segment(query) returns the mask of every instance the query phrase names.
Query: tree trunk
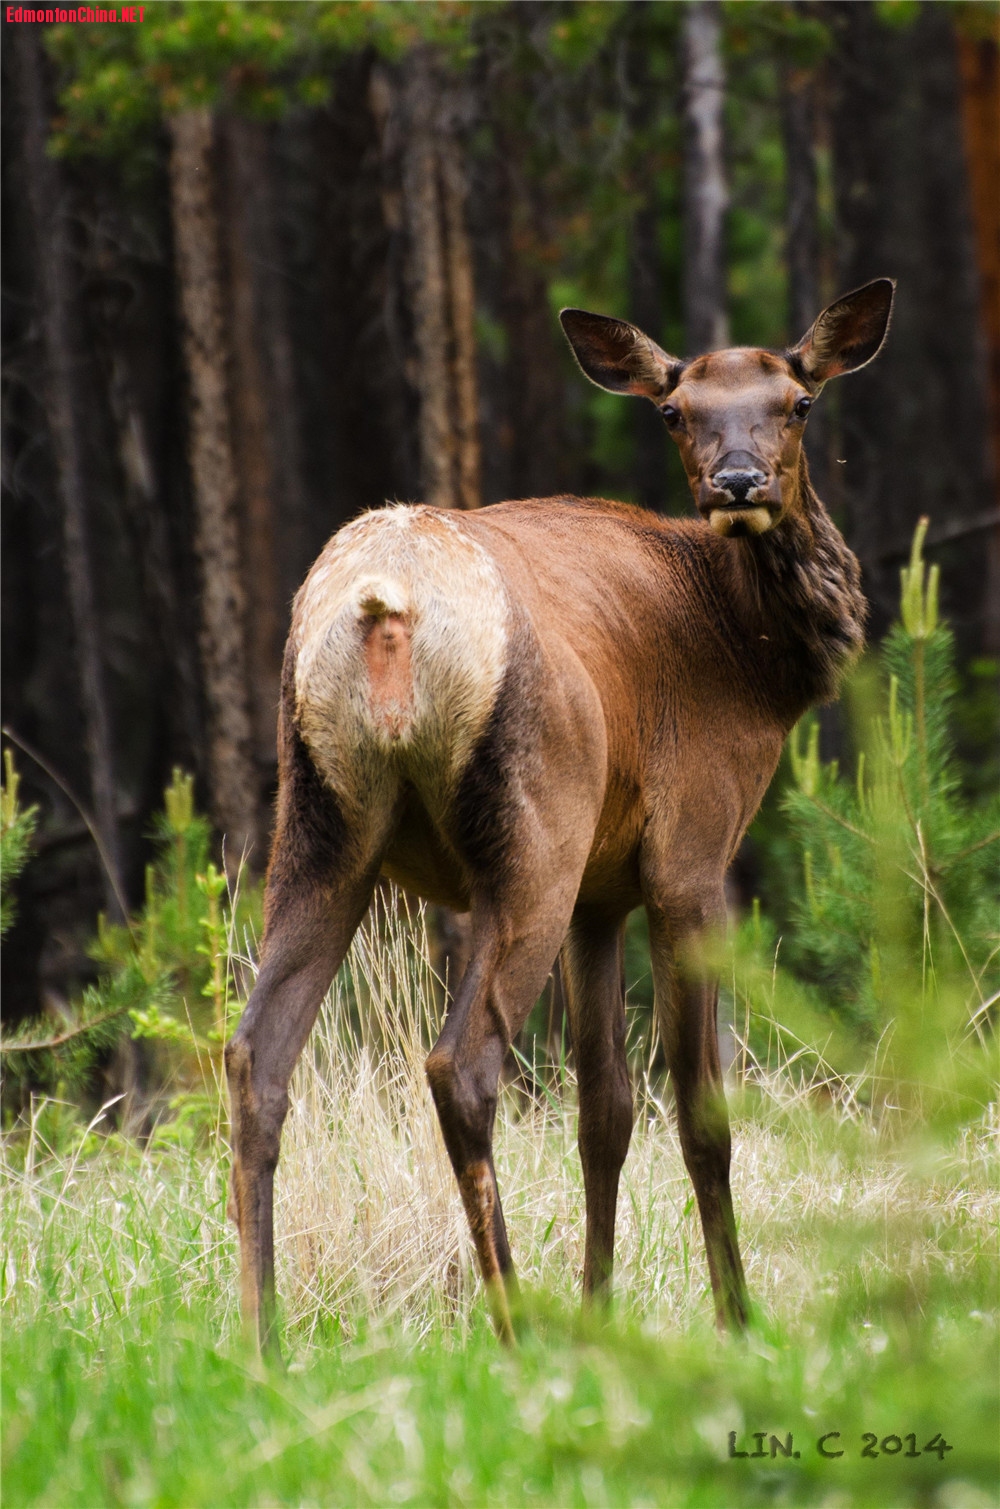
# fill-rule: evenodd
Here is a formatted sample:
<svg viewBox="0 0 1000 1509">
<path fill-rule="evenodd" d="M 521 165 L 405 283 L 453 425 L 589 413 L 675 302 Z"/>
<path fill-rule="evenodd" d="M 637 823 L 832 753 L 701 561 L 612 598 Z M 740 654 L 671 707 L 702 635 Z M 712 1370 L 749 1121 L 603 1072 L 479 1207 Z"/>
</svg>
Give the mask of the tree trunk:
<svg viewBox="0 0 1000 1509">
<path fill-rule="evenodd" d="M 41 298 L 41 318 L 47 366 L 46 407 L 55 456 L 62 513 L 64 559 L 78 663 L 80 701 L 84 715 L 94 817 L 105 871 L 105 899 L 109 914 L 116 920 L 124 919 L 124 903 L 121 852 L 116 801 L 117 783 L 92 562 L 83 433 L 80 418 L 85 402 L 79 391 L 80 359 L 73 307 L 73 273 L 66 200 L 56 165 L 47 154 L 48 118 L 40 41 L 35 30 L 15 29 L 8 42 L 17 49 L 24 124 L 24 144 L 29 203 L 34 226 Z"/>
<path fill-rule="evenodd" d="M 209 720 L 209 769 L 213 821 L 228 839 L 227 863 L 234 865 L 257 836 L 258 806 L 253 760 L 244 632 L 245 601 L 241 577 L 236 520 L 236 478 L 230 434 L 230 416 L 217 215 L 215 207 L 212 115 L 206 110 L 192 110 L 171 119 L 171 203 L 190 395 L 190 455 L 197 520 L 196 546 L 202 572 L 201 645 L 204 684 Z"/>
<path fill-rule="evenodd" d="M 148 360 L 148 343 L 137 350 L 136 331 L 119 301 L 109 297 L 101 302 L 99 327 L 107 382 L 108 404 L 116 434 L 125 513 L 134 543 L 154 665 L 145 667 L 160 689 L 160 711 L 170 743 L 187 764 L 199 759 L 201 743 L 197 659 L 181 606 L 161 480 L 158 476 L 142 373 L 143 358 Z M 157 759 L 157 796 L 164 768 Z M 148 327 L 142 332 L 148 342 Z"/>
<path fill-rule="evenodd" d="M 246 173 L 256 184 L 251 234 L 253 283 L 259 353 L 266 377 L 265 394 L 272 438 L 271 453 L 280 539 L 276 541 L 278 584 L 278 613 L 282 639 L 290 616 L 290 602 L 311 559 L 307 536 L 309 503 L 303 449 L 302 415 L 289 294 L 291 278 L 289 259 L 279 233 L 274 140 L 262 129 L 244 121 L 250 132 L 245 134 Z M 255 165 L 251 145 L 255 132 L 259 133 L 260 159 Z"/>
<path fill-rule="evenodd" d="M 725 82 L 721 48 L 721 8 L 716 0 L 687 0 L 682 20 L 684 145 L 684 271 L 683 280 L 686 341 L 689 355 L 726 346 L 729 340 L 726 307 L 724 224 L 728 199 L 724 162 L 723 115 Z"/>
<path fill-rule="evenodd" d="M 878 361 L 838 387 L 839 451 L 850 542 L 866 568 L 865 587 L 873 608 L 871 635 L 877 637 L 897 613 L 900 567 L 919 515 L 931 517 L 931 540 L 949 531 L 966 532 L 992 503 L 992 459 L 988 442 L 988 371 L 981 331 L 980 290 L 962 126 L 959 70 L 953 20 L 947 7 L 923 6 L 905 28 L 888 25 L 873 7 L 838 0 L 826 9 L 835 42 L 829 65 L 838 85 L 832 105 L 834 183 L 840 257 L 839 287 L 847 289 L 889 272 L 899 281 L 890 337 Z M 956 545 L 941 547 L 943 607 L 958 634 L 961 654 L 973 653 L 981 646 L 985 591 L 984 553 Z"/>
<path fill-rule="evenodd" d="M 567 426 L 564 342 L 549 305 L 544 256 L 547 233 L 545 207 L 522 165 L 529 146 L 524 136 L 501 123 L 497 128 L 497 149 L 484 210 L 487 240 L 494 251 L 493 309 L 505 335 L 505 349 L 494 390 L 496 403 L 490 449 L 492 497 L 543 497 L 567 490 L 587 491 L 582 447 L 571 443 Z"/>
<path fill-rule="evenodd" d="M 452 392 L 456 451 L 455 484 L 459 508 L 476 509 L 481 503 L 481 471 L 475 318 L 475 291 L 472 247 L 466 224 L 467 187 L 461 151 L 453 134 L 439 138 L 440 182 L 445 238 L 452 346 Z"/>
<path fill-rule="evenodd" d="M 987 347 L 992 439 L 994 502 L 1000 473 L 1000 187 L 1000 44 L 994 19 L 993 36 L 971 37 L 957 29 L 963 127 L 970 186 L 979 276 L 982 323 Z M 986 601 L 983 629 L 983 649 L 988 655 L 1000 656 L 1000 522 L 995 522 L 986 535 L 987 568 Z"/>
<path fill-rule="evenodd" d="M 247 600 L 244 626 L 255 756 L 259 772 L 269 781 L 276 772 L 276 725 L 283 647 L 288 625 L 280 587 L 275 462 L 272 421 L 273 404 L 268 398 L 270 372 L 265 372 L 264 324 L 257 273 L 273 211 L 267 192 L 269 142 L 263 125 L 245 118 L 232 118 L 225 123 L 227 199 L 226 225 L 233 356 L 232 410 L 234 447 L 239 479 L 241 557 Z"/>
<path fill-rule="evenodd" d="M 648 174 L 643 164 L 639 189 L 642 198 L 631 219 L 628 250 L 628 278 L 631 321 L 659 342 L 663 337 L 664 310 L 662 293 L 663 271 L 659 249 L 655 174 Z M 663 511 L 667 502 L 667 436 L 662 420 L 652 406 L 645 402 L 632 404 L 636 483 L 639 499 L 646 507 Z M 646 139 L 654 117 L 655 101 L 663 86 L 651 79 L 645 38 L 635 32 L 628 38 L 626 114 L 632 138 Z M 638 25 L 645 6 L 632 0 L 632 11 Z"/>
<path fill-rule="evenodd" d="M 817 181 L 815 154 L 815 82 L 812 70 L 785 66 L 782 78 L 782 122 L 786 169 L 786 208 L 785 235 L 789 290 L 789 338 L 794 341 L 804 334 L 820 310 Z"/>
<path fill-rule="evenodd" d="M 410 276 L 415 354 L 412 375 L 420 397 L 419 431 L 422 488 L 425 501 L 439 507 L 476 508 L 480 501 L 480 467 L 472 257 L 464 211 L 465 189 L 463 164 L 455 135 L 458 125 L 452 88 L 445 84 L 430 48 L 421 46 L 410 55 L 398 104 L 400 112 L 403 205 L 409 236 Z"/>
<path fill-rule="evenodd" d="M 823 306 L 816 158 L 817 115 L 817 92 L 815 71 L 787 65 L 782 70 L 781 91 L 786 200 L 785 227 L 785 249 L 788 278 L 788 338 L 791 343 L 803 336 Z M 822 406 L 811 416 L 806 444 L 812 479 L 820 495 L 831 505 L 829 451 L 830 432 L 827 408 Z"/>
<path fill-rule="evenodd" d="M 412 57 L 404 90 L 404 117 L 409 138 L 403 150 L 403 194 L 410 239 L 410 271 L 413 321 L 416 352 L 413 378 L 420 395 L 419 438 L 423 500 L 437 507 L 452 507 L 456 500 L 452 488 L 453 448 L 449 409 L 448 306 L 444 247 L 438 196 L 435 121 L 436 91 L 426 50 L 422 48 Z"/>
</svg>

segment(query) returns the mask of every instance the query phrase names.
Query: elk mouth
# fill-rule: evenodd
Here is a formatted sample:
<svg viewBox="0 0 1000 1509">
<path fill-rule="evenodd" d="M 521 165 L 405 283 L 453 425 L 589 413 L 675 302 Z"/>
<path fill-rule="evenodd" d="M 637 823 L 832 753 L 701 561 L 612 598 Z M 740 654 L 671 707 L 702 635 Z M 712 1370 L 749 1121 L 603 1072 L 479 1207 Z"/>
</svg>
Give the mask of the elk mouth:
<svg viewBox="0 0 1000 1509">
<path fill-rule="evenodd" d="M 701 510 L 712 530 L 723 537 L 744 537 L 748 535 L 760 535 L 771 529 L 777 521 L 778 510 L 765 503 L 754 503 L 751 499 L 740 503 L 714 501 Z"/>
<path fill-rule="evenodd" d="M 743 537 L 762 534 L 774 527 L 780 512 L 780 504 L 769 499 L 764 488 L 751 490 L 745 497 L 735 499 L 725 491 L 713 490 L 706 499 L 698 501 L 699 511 L 714 532 L 723 537 Z"/>
</svg>

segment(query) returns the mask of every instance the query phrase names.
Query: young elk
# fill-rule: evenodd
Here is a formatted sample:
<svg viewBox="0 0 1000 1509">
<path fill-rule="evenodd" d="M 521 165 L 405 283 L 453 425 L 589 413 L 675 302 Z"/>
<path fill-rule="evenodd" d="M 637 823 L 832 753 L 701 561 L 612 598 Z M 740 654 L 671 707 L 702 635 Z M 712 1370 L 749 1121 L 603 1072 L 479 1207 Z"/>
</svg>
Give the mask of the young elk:
<svg viewBox="0 0 1000 1509">
<path fill-rule="evenodd" d="M 579 1086 L 579 1145 L 586 1189 L 585 1297 L 603 1295 L 610 1281 L 618 1183 L 633 1124 L 621 967 L 624 918 L 639 903 L 647 908 L 659 1027 L 674 1085 L 681 1147 L 698 1198 L 719 1325 L 743 1327 L 749 1311 L 729 1185 L 730 1141 L 716 1035 L 717 984 L 695 964 L 697 935 L 724 918 L 723 876 L 774 772 L 786 734 L 807 708 L 834 695 L 840 673 L 861 647 L 866 611 L 858 565 L 811 487 L 802 442 L 807 413 L 827 379 L 862 367 L 879 352 L 889 321 L 894 283 L 881 278 L 836 301 L 791 350 L 729 349 L 679 361 L 629 323 L 568 308 L 561 321 L 583 372 L 600 387 L 652 400 L 678 444 L 700 518 L 678 522 L 616 502 L 568 497 L 510 502 L 467 514 L 398 505 L 363 514 L 330 540 L 297 595 L 285 660 L 279 728 L 280 782 L 259 979 L 226 1054 L 232 1113 L 233 1156 L 230 1207 L 240 1233 L 244 1314 L 263 1347 L 276 1349 L 271 1195 L 291 1072 L 380 876 L 471 915 L 472 956 L 425 1067 L 499 1333 L 510 1337 L 514 1272 L 491 1152 L 500 1068 L 562 948 L 570 1033 Z"/>
</svg>

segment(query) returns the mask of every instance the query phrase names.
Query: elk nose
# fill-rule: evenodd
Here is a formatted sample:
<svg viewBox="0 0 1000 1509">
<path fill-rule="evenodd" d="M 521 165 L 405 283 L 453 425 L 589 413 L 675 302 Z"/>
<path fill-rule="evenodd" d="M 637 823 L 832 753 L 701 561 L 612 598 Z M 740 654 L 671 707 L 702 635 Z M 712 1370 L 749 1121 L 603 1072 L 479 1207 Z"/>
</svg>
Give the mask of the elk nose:
<svg viewBox="0 0 1000 1509">
<path fill-rule="evenodd" d="M 765 473 L 754 467 L 731 466 L 714 473 L 711 480 L 713 487 L 730 495 L 735 502 L 740 503 L 745 502 L 751 490 L 758 488 L 766 482 L 767 478 Z"/>
</svg>

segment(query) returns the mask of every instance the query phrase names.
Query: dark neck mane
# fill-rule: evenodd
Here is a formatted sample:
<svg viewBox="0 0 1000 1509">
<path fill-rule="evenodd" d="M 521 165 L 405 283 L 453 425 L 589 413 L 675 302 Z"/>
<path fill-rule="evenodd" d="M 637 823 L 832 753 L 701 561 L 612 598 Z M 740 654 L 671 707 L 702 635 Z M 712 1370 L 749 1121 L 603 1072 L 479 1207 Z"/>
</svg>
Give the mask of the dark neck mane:
<svg viewBox="0 0 1000 1509">
<path fill-rule="evenodd" d="M 867 604 L 860 587 L 861 569 L 812 487 L 804 460 L 800 471 L 800 506 L 767 534 L 733 541 L 736 595 L 744 617 L 768 663 L 768 678 L 793 719 L 811 705 L 834 697 L 842 673 L 863 648 Z"/>
</svg>

